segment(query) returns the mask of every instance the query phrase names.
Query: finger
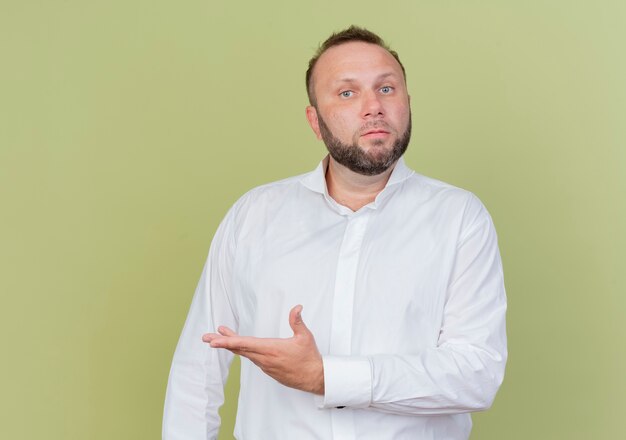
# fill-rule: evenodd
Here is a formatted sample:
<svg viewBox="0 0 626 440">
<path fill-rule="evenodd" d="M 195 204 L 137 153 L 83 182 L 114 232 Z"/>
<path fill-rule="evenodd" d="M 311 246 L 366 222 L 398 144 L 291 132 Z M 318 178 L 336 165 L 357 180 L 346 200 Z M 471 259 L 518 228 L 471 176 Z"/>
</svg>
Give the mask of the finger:
<svg viewBox="0 0 626 440">
<path fill-rule="evenodd" d="M 263 354 L 248 351 L 240 349 L 232 349 L 224 348 L 227 350 L 236 355 L 246 358 L 256 365 L 263 369 L 266 368 L 267 362 L 268 357 Z"/>
<path fill-rule="evenodd" d="M 248 359 L 254 363 L 258 365 L 260 364 L 262 359 L 267 359 L 264 355 L 243 350 L 232 349 L 228 349 L 228 351 L 232 352 L 232 353 Z"/>
<path fill-rule="evenodd" d="M 203 343 L 204 342 L 210 343 L 212 340 L 221 336 L 220 334 L 212 333 L 207 333 L 202 336 Z"/>
<path fill-rule="evenodd" d="M 289 323 L 291 328 L 295 335 L 304 334 L 310 333 L 303 321 L 301 314 L 303 307 L 302 305 L 297 305 L 291 309 L 289 316 Z"/>
<path fill-rule="evenodd" d="M 214 339 L 218 337 L 227 336 L 237 336 L 237 333 L 225 326 L 221 326 L 217 328 L 219 333 L 207 333 L 202 336 L 202 340 L 205 342 L 210 342 Z"/>
<path fill-rule="evenodd" d="M 251 360 L 252 360 L 251 357 L 255 356 L 255 354 L 250 352 L 247 352 L 243 350 L 235 349 L 223 348 L 219 348 L 225 350 L 226 350 L 236 355 L 238 355 L 242 357 L 245 357 Z"/>
<path fill-rule="evenodd" d="M 236 332 L 225 326 L 219 326 L 218 328 L 218 332 L 222 335 L 227 336 L 238 336 Z"/>
<path fill-rule="evenodd" d="M 264 354 L 270 352 L 275 345 L 277 340 L 275 339 L 258 338 L 252 337 L 230 336 L 223 336 L 219 335 L 219 336 L 211 340 L 210 345 L 214 348 L 223 348 L 231 350 L 237 350 L 245 352 Z"/>
</svg>

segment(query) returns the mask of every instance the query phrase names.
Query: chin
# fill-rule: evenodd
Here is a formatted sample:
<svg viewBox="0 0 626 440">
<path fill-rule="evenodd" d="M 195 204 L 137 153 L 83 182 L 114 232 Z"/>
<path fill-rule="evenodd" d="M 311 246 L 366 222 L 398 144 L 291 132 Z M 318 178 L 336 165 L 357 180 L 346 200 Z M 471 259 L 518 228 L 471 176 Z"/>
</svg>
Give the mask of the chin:
<svg viewBox="0 0 626 440">
<path fill-rule="evenodd" d="M 365 152 L 369 154 L 372 154 L 376 152 L 386 152 L 390 151 L 393 147 L 393 139 L 385 141 L 383 140 L 376 139 L 370 141 L 364 145 L 359 144 L 360 148 Z"/>
</svg>

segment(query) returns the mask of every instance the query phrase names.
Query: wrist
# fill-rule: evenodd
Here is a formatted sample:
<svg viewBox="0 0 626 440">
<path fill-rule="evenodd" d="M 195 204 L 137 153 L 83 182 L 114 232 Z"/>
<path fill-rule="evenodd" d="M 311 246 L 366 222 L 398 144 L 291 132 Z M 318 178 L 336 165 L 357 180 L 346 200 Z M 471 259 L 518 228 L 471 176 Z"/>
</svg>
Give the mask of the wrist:
<svg viewBox="0 0 626 440">
<path fill-rule="evenodd" d="M 324 395 L 325 390 L 324 375 L 324 371 L 323 364 L 321 356 L 312 376 L 314 379 L 312 384 L 311 393 L 318 395 Z"/>
</svg>

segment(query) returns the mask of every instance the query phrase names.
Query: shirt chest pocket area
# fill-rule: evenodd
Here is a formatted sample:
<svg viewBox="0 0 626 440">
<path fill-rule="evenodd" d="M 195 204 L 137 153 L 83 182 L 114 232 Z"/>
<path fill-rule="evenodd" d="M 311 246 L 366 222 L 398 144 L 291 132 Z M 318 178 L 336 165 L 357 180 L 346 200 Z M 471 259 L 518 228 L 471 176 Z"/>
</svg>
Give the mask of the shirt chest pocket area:
<svg viewBox="0 0 626 440">
<path fill-rule="evenodd" d="M 420 242 L 399 244 L 394 250 L 387 242 L 386 251 L 373 249 L 364 253 L 361 263 L 360 275 L 356 283 L 354 306 L 354 325 L 360 327 L 353 330 L 354 339 L 353 344 L 362 352 L 384 352 L 415 353 L 426 347 L 436 346 L 443 318 L 443 309 L 452 262 L 446 257 L 449 253 L 444 246 L 436 246 L 429 243 L 419 247 Z"/>
</svg>

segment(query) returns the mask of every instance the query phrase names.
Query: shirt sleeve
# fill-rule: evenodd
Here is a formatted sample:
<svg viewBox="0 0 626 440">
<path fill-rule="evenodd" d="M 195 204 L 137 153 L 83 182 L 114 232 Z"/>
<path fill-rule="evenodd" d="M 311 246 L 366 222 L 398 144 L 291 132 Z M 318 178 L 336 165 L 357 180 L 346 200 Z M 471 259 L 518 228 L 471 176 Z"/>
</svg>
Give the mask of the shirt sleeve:
<svg viewBox="0 0 626 440">
<path fill-rule="evenodd" d="M 217 439 L 220 423 L 218 411 L 224 400 L 223 389 L 233 357 L 230 351 L 213 349 L 201 339 L 204 333 L 215 332 L 218 325 L 225 325 L 237 331 L 238 321 L 230 300 L 232 268 L 235 250 L 235 241 L 233 235 L 233 214 L 231 209 L 218 228 L 211 245 L 208 257 L 194 295 L 190 309 L 172 361 L 165 400 L 162 433 L 163 440 L 196 439 Z"/>
<path fill-rule="evenodd" d="M 456 257 L 447 291 L 438 343 L 433 347 L 411 355 L 384 354 L 364 357 L 352 356 L 344 357 L 324 356 L 325 395 L 320 406 L 324 408 L 340 407 L 369 408 L 388 413 L 422 415 L 451 414 L 484 410 L 490 407 L 503 380 L 507 354 L 505 319 L 506 301 L 502 267 L 495 230 L 491 218 L 478 199 L 473 196 L 466 210 L 467 221 L 459 236 Z"/>
</svg>

